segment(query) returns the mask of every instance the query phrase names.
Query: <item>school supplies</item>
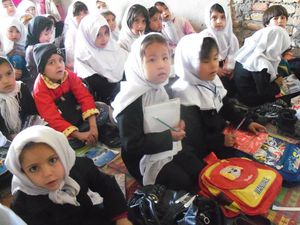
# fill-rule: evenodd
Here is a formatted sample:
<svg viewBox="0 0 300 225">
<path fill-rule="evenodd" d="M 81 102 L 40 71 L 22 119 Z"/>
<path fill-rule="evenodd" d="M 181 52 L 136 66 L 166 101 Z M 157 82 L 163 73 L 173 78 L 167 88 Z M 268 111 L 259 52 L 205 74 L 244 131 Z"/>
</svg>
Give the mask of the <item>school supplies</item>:
<svg viewBox="0 0 300 225">
<path fill-rule="evenodd" d="M 235 130 L 235 131 L 239 130 L 243 123 L 245 122 L 246 118 L 245 116 L 238 125 Z"/>
<path fill-rule="evenodd" d="M 295 93 L 300 92 L 300 80 L 293 74 L 292 74 L 288 76 L 284 78 L 283 77 L 283 82 L 280 88 L 280 94 L 277 96 L 275 97 L 280 97 L 291 94 Z"/>
<path fill-rule="evenodd" d="M 270 166 L 277 170 L 282 176 L 284 181 L 288 184 L 299 183 L 300 181 L 300 143 L 292 143 L 287 141 L 279 136 L 269 135 L 259 150 L 256 151 L 253 156 L 257 160 L 262 163 Z"/>
<path fill-rule="evenodd" d="M 166 123 L 160 119 L 156 117 L 153 118 L 155 119 L 166 126 L 167 127 L 171 130 L 173 131 L 177 131 L 177 130 Z"/>
<path fill-rule="evenodd" d="M 102 167 L 106 165 L 116 158 L 119 154 L 119 152 L 111 149 L 109 149 L 101 145 L 97 145 L 96 147 L 80 149 L 80 150 L 76 152 L 76 155 L 82 157 L 87 157 L 93 160 L 94 164 L 98 167 Z"/>
<path fill-rule="evenodd" d="M 233 147 L 246 153 L 251 154 L 255 153 L 261 146 L 264 142 L 268 135 L 267 133 L 261 132 L 257 134 L 257 135 L 250 131 L 246 131 L 240 130 L 231 126 L 224 128 L 223 134 L 230 134 L 234 133 L 235 135 L 235 143 Z"/>
<path fill-rule="evenodd" d="M 144 109 L 144 132 L 147 133 L 162 132 L 168 129 L 170 129 L 177 126 L 180 120 L 180 102 L 179 98 L 175 98 L 165 102 L 153 105 L 147 106 Z"/>
<path fill-rule="evenodd" d="M 246 158 L 230 158 L 222 160 L 219 160 L 214 153 L 212 153 L 204 159 L 208 165 L 203 169 L 199 176 L 200 194 L 214 199 L 222 205 L 223 214 L 228 217 L 233 217 L 241 213 L 241 212 L 248 215 L 262 215 L 267 213 L 273 202 L 281 190 L 282 178 L 278 172 L 272 168 Z"/>
</svg>

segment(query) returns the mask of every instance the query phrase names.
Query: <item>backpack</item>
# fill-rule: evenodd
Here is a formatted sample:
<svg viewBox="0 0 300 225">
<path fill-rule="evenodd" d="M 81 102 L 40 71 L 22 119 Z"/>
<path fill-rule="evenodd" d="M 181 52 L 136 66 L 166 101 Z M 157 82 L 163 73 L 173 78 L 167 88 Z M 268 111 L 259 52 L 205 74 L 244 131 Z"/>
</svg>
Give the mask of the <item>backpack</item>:
<svg viewBox="0 0 300 225">
<path fill-rule="evenodd" d="M 199 176 L 200 194 L 214 199 L 221 204 L 224 215 L 228 217 L 233 217 L 243 213 L 249 215 L 259 215 L 266 214 L 274 200 L 281 190 L 282 178 L 280 174 L 275 169 L 246 158 L 232 158 L 219 160 L 213 152 L 204 159 L 208 164 L 202 171 Z"/>
<path fill-rule="evenodd" d="M 300 180 L 300 145 L 295 143 L 291 143 L 280 138 L 275 136 L 269 135 L 259 150 L 253 154 L 255 159 L 262 163 L 272 167 L 278 171 L 282 175 L 283 181 L 285 186 L 291 186 L 297 184 L 299 184 Z"/>
</svg>

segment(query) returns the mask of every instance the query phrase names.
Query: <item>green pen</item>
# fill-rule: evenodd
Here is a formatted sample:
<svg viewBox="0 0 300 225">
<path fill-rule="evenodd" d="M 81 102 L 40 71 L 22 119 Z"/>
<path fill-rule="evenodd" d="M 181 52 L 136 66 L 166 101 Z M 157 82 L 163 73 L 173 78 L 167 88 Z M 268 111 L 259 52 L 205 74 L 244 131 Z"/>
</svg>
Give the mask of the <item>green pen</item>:
<svg viewBox="0 0 300 225">
<path fill-rule="evenodd" d="M 171 130 L 177 132 L 178 132 L 178 130 L 172 127 L 160 119 L 156 117 L 152 117 L 159 122 L 167 127 Z"/>
</svg>

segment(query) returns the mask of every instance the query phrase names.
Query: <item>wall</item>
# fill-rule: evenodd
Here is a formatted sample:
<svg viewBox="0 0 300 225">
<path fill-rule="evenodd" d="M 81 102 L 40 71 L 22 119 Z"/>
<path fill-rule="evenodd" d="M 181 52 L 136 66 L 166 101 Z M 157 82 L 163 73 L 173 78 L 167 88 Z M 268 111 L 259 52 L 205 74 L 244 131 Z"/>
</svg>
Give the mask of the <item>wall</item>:
<svg viewBox="0 0 300 225">
<path fill-rule="evenodd" d="M 234 22 L 234 27 L 235 33 L 239 34 L 238 36 L 240 41 L 249 36 L 254 32 L 259 29 L 263 27 L 262 22 L 262 17 L 263 13 L 268 7 L 272 5 L 279 4 L 283 6 L 287 9 L 289 16 L 288 20 L 287 29 L 292 39 L 292 46 L 299 48 L 300 46 L 300 9 L 299 0 L 271 0 L 267 1 L 261 0 L 231 0 L 231 5 L 233 14 Z"/>
</svg>

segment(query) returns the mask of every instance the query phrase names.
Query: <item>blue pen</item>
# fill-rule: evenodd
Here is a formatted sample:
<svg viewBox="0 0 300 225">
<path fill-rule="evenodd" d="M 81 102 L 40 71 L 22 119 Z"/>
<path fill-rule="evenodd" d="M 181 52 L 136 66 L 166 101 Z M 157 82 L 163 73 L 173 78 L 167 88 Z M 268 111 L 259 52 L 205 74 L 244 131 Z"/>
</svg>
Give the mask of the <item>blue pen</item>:
<svg viewBox="0 0 300 225">
<path fill-rule="evenodd" d="M 170 130 L 175 131 L 177 132 L 178 130 L 172 127 L 160 119 L 156 117 L 152 117 L 162 124 L 169 128 Z"/>
</svg>

